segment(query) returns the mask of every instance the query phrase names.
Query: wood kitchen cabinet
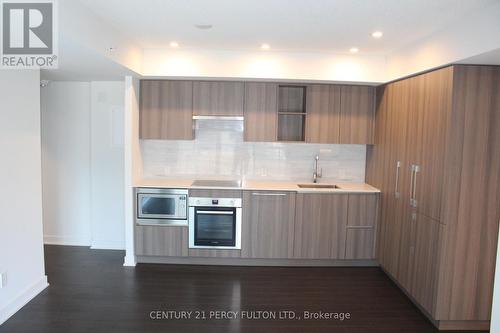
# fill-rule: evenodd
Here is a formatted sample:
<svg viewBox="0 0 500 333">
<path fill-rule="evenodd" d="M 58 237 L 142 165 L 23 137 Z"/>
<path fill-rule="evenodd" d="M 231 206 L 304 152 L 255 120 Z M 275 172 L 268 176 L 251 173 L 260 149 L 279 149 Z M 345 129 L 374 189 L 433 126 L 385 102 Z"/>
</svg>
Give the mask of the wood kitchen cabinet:
<svg viewBox="0 0 500 333">
<path fill-rule="evenodd" d="M 242 246 L 241 255 L 242 258 L 277 258 L 284 259 L 293 257 L 293 247 L 295 212 L 295 192 L 257 191 L 244 191 L 243 196 Z"/>
<path fill-rule="evenodd" d="M 435 309 L 435 299 L 437 284 L 439 240 L 443 227 L 439 222 L 421 214 L 416 213 L 414 216 L 415 220 L 412 235 L 409 280 L 409 289 L 410 293 L 421 306 L 429 313 L 433 314 Z"/>
<path fill-rule="evenodd" d="M 193 115 L 198 116 L 243 116 L 244 102 L 244 82 L 216 81 L 195 81 L 193 88 Z"/>
<path fill-rule="evenodd" d="M 378 194 L 322 194 L 298 193 L 296 200 L 296 212 L 294 246 L 294 258 L 307 259 L 374 259 L 375 255 L 374 248 L 378 209 Z"/>
<path fill-rule="evenodd" d="M 308 259 L 344 259 L 345 255 L 346 233 L 346 229 L 348 217 L 348 195 L 340 194 L 304 194 L 298 193 L 296 200 L 294 251 L 294 258 Z"/>
<path fill-rule="evenodd" d="M 444 159 L 446 140 L 446 131 L 448 119 L 450 118 L 452 105 L 453 69 L 449 67 L 438 71 L 431 72 L 415 78 L 416 88 L 412 90 L 417 96 L 411 99 L 416 104 L 415 111 L 410 117 L 411 130 L 408 139 L 409 161 L 418 166 L 419 170 L 414 173 L 414 192 L 413 197 L 417 211 L 421 214 L 437 220 L 441 219 L 440 214 L 444 173 Z"/>
<path fill-rule="evenodd" d="M 294 142 L 305 142 L 305 128 L 307 111 L 306 108 L 306 87 L 298 85 L 278 85 L 278 113 L 277 136 L 277 141 Z"/>
<path fill-rule="evenodd" d="M 375 145 L 367 148 L 367 181 L 381 189 L 381 207 L 377 254 L 381 266 L 411 297 L 424 311 L 439 329 L 488 329 L 490 317 L 498 227 L 500 216 L 500 193 L 497 188 L 500 177 L 500 119 L 497 106 L 500 100 L 500 68 L 492 66 L 455 65 L 391 83 L 379 88 L 377 101 Z"/>
<path fill-rule="evenodd" d="M 346 242 L 345 259 L 375 259 L 375 249 L 376 231 L 378 215 L 379 194 L 349 194 L 348 205 L 348 216 L 346 228 Z"/>
<path fill-rule="evenodd" d="M 345 144 L 373 144 L 374 140 L 375 98 L 375 88 L 367 86 L 341 86 L 340 99 L 341 97 L 340 126 L 340 143 Z"/>
<path fill-rule="evenodd" d="M 244 117 L 244 141 L 263 142 L 297 142 L 320 143 L 373 144 L 374 104 L 374 88 L 366 86 L 347 86 L 320 84 L 315 85 L 283 84 L 268 82 L 197 81 L 155 80 L 141 80 L 140 101 L 140 139 L 167 140 L 194 140 L 193 116 L 215 116 Z"/>
<path fill-rule="evenodd" d="M 135 254 L 138 256 L 188 256 L 188 228 L 179 226 L 151 226 L 135 225 Z"/>
<path fill-rule="evenodd" d="M 307 93 L 306 108 L 307 112 L 306 125 L 306 142 L 311 143 L 340 143 L 340 123 L 341 101 L 341 86 L 333 85 L 317 84 L 319 85 L 309 85 L 307 88 Z"/>
<path fill-rule="evenodd" d="M 244 120 L 244 141 L 267 142 L 273 142 L 277 140 L 277 107 L 278 85 L 274 83 L 248 82 L 245 85 Z"/>
<path fill-rule="evenodd" d="M 140 87 L 140 96 L 139 137 L 142 139 L 185 140 L 192 140 L 194 137 L 193 131 L 192 108 L 192 91 L 193 83 L 190 81 L 147 80 L 141 80 Z"/>
</svg>

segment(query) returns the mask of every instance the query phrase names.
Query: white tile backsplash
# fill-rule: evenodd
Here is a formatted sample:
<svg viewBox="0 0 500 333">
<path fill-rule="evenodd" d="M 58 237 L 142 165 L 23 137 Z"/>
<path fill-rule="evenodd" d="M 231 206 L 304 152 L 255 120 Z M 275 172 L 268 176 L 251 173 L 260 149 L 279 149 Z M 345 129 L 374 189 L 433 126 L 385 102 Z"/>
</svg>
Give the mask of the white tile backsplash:
<svg viewBox="0 0 500 333">
<path fill-rule="evenodd" d="M 187 141 L 141 140 L 141 145 L 144 177 L 222 178 L 236 178 L 256 180 L 289 180 L 306 181 L 312 178 L 315 155 L 320 154 L 319 167 L 323 169 L 323 181 L 342 181 L 365 182 L 365 171 L 366 145 L 311 144 L 297 143 L 255 143 L 243 141 L 243 121 L 225 120 L 196 120 L 195 131 L 195 140 Z"/>
</svg>

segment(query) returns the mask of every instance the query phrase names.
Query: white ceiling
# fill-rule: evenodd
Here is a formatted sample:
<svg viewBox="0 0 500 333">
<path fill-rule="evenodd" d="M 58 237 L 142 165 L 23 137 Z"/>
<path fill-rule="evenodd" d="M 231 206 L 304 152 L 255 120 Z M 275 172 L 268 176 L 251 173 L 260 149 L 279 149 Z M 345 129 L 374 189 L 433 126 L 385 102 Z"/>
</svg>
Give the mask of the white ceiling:
<svg viewBox="0 0 500 333">
<path fill-rule="evenodd" d="M 347 52 L 350 47 L 358 47 L 362 53 L 384 55 L 429 36 L 446 26 L 477 10 L 499 1 L 496 0 L 285 0 L 91 0 L 79 0 L 125 35 L 131 38 L 143 48 L 167 48 L 171 40 L 179 41 L 182 48 L 198 48 L 240 50 L 257 49 L 261 43 L 269 43 L 273 50 L 279 50 L 307 52 Z M 377 41 L 369 35 L 375 30 L 384 31 L 384 37 Z M 209 30 L 201 30 L 194 27 L 195 24 L 212 24 L 213 28 Z"/>
<path fill-rule="evenodd" d="M 496 65 L 500 65 L 500 48 L 495 50 L 494 50 L 484 53 L 459 61 L 459 63 L 464 64 L 475 64 L 479 65 L 483 64 Z"/>
<path fill-rule="evenodd" d="M 68 81 L 106 81 L 123 80 L 124 75 L 135 75 L 132 71 L 107 58 L 102 55 L 92 51 L 76 43 L 64 39 L 60 41 L 59 50 L 59 63 L 58 69 L 52 70 L 41 70 L 41 79 L 55 81 L 61 80 Z"/>
</svg>

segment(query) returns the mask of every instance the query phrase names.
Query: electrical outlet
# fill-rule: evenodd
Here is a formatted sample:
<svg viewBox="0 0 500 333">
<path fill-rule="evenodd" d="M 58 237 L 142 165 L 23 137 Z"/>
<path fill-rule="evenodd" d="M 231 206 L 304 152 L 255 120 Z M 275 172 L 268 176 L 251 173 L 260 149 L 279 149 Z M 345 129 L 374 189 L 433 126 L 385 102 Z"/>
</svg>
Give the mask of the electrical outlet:
<svg viewBox="0 0 500 333">
<path fill-rule="evenodd" d="M 7 274 L 6 272 L 2 272 L 1 274 L 0 272 L 0 288 L 2 288 L 6 286 L 7 282 Z"/>
</svg>

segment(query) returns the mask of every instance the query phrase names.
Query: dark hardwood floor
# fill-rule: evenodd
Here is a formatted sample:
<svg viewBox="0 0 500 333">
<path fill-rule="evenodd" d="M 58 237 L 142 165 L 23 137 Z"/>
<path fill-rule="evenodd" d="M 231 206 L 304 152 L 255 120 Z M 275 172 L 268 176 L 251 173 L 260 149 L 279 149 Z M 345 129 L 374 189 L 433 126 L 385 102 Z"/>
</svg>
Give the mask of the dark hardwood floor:
<svg viewBox="0 0 500 333">
<path fill-rule="evenodd" d="M 45 246 L 46 268 L 50 286 L 0 327 L 0 332 L 94 332 L 334 332 L 350 333 L 373 332 L 413 332 L 423 333 L 438 332 L 379 268 L 313 268 L 196 266 L 140 264 L 136 268 L 122 267 L 124 251 L 93 250 L 83 247 Z M 244 311 L 277 311 L 295 311 L 296 316 L 303 316 L 303 311 L 348 312 L 352 317 L 348 320 L 324 320 L 205 319 L 170 319 L 154 320 L 150 318 L 151 311 L 194 311 L 204 311 L 207 318 L 211 311 L 238 311 L 239 316 Z"/>
</svg>

